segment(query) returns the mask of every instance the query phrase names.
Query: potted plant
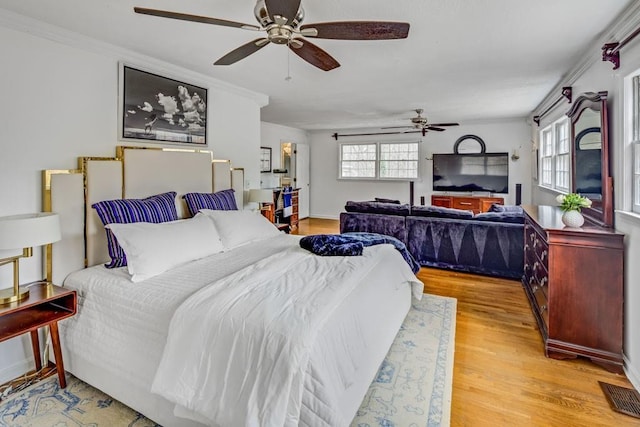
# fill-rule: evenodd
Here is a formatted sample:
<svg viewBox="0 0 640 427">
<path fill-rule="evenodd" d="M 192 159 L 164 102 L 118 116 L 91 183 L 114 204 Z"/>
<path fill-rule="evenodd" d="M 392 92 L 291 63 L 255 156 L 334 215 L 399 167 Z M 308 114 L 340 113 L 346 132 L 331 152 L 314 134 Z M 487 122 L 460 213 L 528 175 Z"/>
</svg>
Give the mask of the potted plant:
<svg viewBox="0 0 640 427">
<path fill-rule="evenodd" d="M 562 218 L 563 223 L 567 226 L 577 228 L 582 226 L 584 222 L 584 218 L 580 212 L 583 207 L 591 207 L 592 203 L 588 198 L 576 193 L 569 193 L 557 196 L 556 200 L 560 203 L 560 207 L 564 212 Z"/>
</svg>

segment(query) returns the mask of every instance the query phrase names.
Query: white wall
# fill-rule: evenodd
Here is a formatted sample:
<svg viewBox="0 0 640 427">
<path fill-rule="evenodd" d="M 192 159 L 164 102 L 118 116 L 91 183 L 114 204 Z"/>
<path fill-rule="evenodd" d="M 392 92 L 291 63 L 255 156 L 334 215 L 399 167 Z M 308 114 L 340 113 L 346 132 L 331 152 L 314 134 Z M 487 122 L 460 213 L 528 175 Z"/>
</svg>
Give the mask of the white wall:
<svg viewBox="0 0 640 427">
<path fill-rule="evenodd" d="M 183 69 L 72 34 L 62 30 L 0 11 L 0 56 L 2 60 L 0 84 L 0 116 L 3 122 L 0 128 L 0 216 L 39 211 L 42 207 L 41 171 L 45 169 L 76 169 L 78 156 L 115 156 L 115 145 L 122 145 L 117 136 L 118 74 L 118 60 L 208 88 L 208 120 L 210 127 L 208 148 L 213 151 L 214 157 L 230 159 L 234 166 L 245 167 L 245 188 L 259 186 L 260 108 L 268 102 L 266 96 L 241 89 Z M 32 355 L 28 335 L 0 343 L 0 384 L 32 369 Z M 34 256 L 21 262 L 21 283 L 43 278 L 41 251 L 34 249 Z M 11 267 L 0 268 L 0 288 L 11 285 Z M 13 255 L 5 251 L 0 257 Z"/>
<path fill-rule="evenodd" d="M 624 81 L 626 76 L 640 70 L 640 36 L 621 50 L 621 67 L 614 71 L 610 62 L 600 61 L 602 43 L 593 44 L 587 53 L 588 66 L 582 68 L 569 80 L 560 82 L 558 86 L 572 86 L 574 99 L 581 93 L 590 92 L 608 91 L 609 134 L 614 178 L 615 230 L 625 234 L 625 269 L 624 276 L 625 286 L 624 321 L 625 331 L 624 352 L 626 373 L 636 389 L 640 389 L 640 297 L 640 265 L 637 261 L 640 257 L 640 215 L 627 213 L 631 198 L 631 186 L 627 177 L 630 166 L 631 152 L 625 141 Z M 534 187 L 533 200 L 538 204 L 557 205 L 554 197 L 558 194 L 548 190 Z M 548 115 L 541 124 L 540 128 L 564 114 L 571 106 L 564 102 Z M 640 25 L 640 17 L 627 26 L 632 29 Z M 630 30 L 619 37 L 607 37 L 606 41 L 621 40 Z M 550 95 L 557 98 L 561 92 L 556 88 Z M 538 127 L 534 127 L 531 138 L 537 138 Z"/>
<path fill-rule="evenodd" d="M 499 121 L 471 123 L 449 128 L 444 132 L 429 132 L 424 138 L 419 134 L 366 136 L 362 137 L 339 137 L 338 142 L 332 137 L 333 131 L 310 131 L 310 143 L 312 152 L 311 171 L 311 180 L 313 187 L 311 194 L 310 217 L 331 218 L 338 218 L 347 200 L 371 200 L 375 197 L 398 199 L 403 203 L 409 203 L 409 183 L 393 181 L 338 180 L 339 142 L 380 141 L 411 141 L 422 140 L 420 147 L 421 153 L 420 168 L 421 178 L 415 182 L 414 195 L 414 204 L 419 204 L 421 195 L 425 197 L 426 204 L 430 204 L 430 198 L 432 194 L 432 162 L 425 159 L 435 153 L 452 153 L 455 141 L 462 136 L 470 134 L 478 136 L 484 140 L 487 152 L 509 152 L 518 151 L 521 159 L 509 162 L 509 193 L 495 196 L 505 197 L 505 204 L 515 204 L 515 183 L 523 183 L 522 203 L 530 203 L 531 130 L 525 118 Z M 381 131 L 377 129 L 337 130 L 337 134 L 372 133 Z"/>
<path fill-rule="evenodd" d="M 299 144 L 308 144 L 308 136 L 307 131 L 299 129 L 266 122 L 261 122 L 261 147 L 272 147 L 272 169 L 278 169 L 282 167 L 281 160 L 281 155 L 280 151 L 281 143 L 288 142 Z M 270 173 L 261 173 L 262 187 L 266 188 L 270 188 L 279 186 L 279 175 Z"/>
</svg>

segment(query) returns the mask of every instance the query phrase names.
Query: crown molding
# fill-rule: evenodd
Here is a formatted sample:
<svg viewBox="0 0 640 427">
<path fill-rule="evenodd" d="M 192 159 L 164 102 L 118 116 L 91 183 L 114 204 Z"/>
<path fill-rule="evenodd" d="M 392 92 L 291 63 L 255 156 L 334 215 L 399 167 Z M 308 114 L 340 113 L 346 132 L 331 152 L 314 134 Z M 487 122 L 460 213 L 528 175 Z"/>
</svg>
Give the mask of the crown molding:
<svg viewBox="0 0 640 427">
<path fill-rule="evenodd" d="M 12 30 L 25 33 L 88 52 L 93 54 L 107 56 L 118 62 L 123 62 L 133 64 L 141 64 L 148 68 L 152 68 L 158 72 L 164 72 L 185 79 L 194 80 L 201 86 L 206 85 L 212 89 L 217 89 L 250 99 L 257 103 L 260 108 L 268 105 L 269 99 L 267 95 L 249 90 L 161 60 L 135 52 L 56 26 L 0 8 L 0 26 Z"/>
<path fill-rule="evenodd" d="M 602 62 L 602 53 L 601 46 L 606 43 L 614 41 L 619 41 L 632 32 L 640 25 L 640 2 L 633 2 L 630 6 L 625 9 L 602 33 L 594 38 L 587 48 L 582 54 L 580 58 L 550 91 L 531 113 L 531 115 L 537 114 L 552 105 L 557 97 L 561 93 L 562 87 L 571 86 L 591 67 L 598 62 Z"/>
</svg>

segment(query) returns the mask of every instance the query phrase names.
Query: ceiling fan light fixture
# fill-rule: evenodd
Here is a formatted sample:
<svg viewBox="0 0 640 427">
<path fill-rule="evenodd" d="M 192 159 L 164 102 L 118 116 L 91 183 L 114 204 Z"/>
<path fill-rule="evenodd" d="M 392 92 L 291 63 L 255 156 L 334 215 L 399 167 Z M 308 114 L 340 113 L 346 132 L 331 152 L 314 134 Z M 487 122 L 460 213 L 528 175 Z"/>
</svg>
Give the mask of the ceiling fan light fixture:
<svg viewBox="0 0 640 427">
<path fill-rule="evenodd" d="M 270 42 L 277 44 L 289 44 L 292 38 L 293 30 L 288 25 L 283 25 L 273 24 L 267 28 L 267 35 Z"/>
<path fill-rule="evenodd" d="M 270 25 L 279 22 L 275 22 L 275 15 L 273 19 L 272 19 L 267 9 L 266 5 L 265 0 L 257 0 L 256 4 L 254 8 L 254 15 L 257 20 L 262 26 L 266 28 Z M 300 6 L 296 15 L 292 20 L 289 25 L 293 28 L 297 28 L 303 20 L 305 16 L 304 8 Z M 278 24 L 282 25 L 287 24 L 288 17 L 280 17 L 285 21 Z"/>
</svg>

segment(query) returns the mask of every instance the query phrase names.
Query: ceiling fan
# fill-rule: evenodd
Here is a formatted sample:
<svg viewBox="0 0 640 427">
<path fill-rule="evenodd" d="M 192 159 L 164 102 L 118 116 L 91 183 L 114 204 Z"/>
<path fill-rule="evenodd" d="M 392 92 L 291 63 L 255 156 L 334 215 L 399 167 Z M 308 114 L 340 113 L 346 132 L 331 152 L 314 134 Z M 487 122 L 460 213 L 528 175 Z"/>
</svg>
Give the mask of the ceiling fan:
<svg viewBox="0 0 640 427">
<path fill-rule="evenodd" d="M 215 18 L 147 8 L 133 7 L 136 13 L 174 19 L 266 32 L 266 37 L 256 39 L 239 47 L 217 60 L 213 65 L 230 65 L 256 52 L 270 43 L 288 45 L 291 50 L 305 61 L 325 71 L 333 70 L 341 65 L 329 54 L 303 37 L 311 37 L 327 39 L 354 40 L 378 40 L 407 38 L 409 29 L 409 23 L 380 21 L 352 21 L 330 22 L 301 25 L 305 15 L 300 0 L 257 0 L 254 10 L 254 14 L 260 26 Z"/>
<path fill-rule="evenodd" d="M 424 111 L 423 109 L 415 109 L 417 116 L 410 118 L 412 124 L 403 126 L 384 127 L 381 129 L 408 128 L 408 127 L 422 131 L 423 135 L 425 135 L 427 131 L 436 131 L 441 132 L 447 130 L 442 127 L 454 126 L 458 126 L 458 123 L 436 123 L 434 124 L 428 123 L 427 117 L 422 115 Z"/>
<path fill-rule="evenodd" d="M 442 127 L 454 126 L 458 126 L 458 123 L 442 123 L 432 124 L 428 123 L 427 118 L 421 114 L 425 111 L 422 109 L 414 109 L 418 116 L 410 118 L 412 124 L 403 126 L 382 127 L 381 129 L 391 129 L 410 128 L 404 131 L 386 132 L 363 133 L 353 134 L 341 134 L 335 133 L 331 136 L 337 141 L 339 137 L 360 136 L 386 135 L 416 133 L 422 133 L 422 136 L 426 136 L 426 133 L 431 130 L 440 132 L 445 131 Z"/>
</svg>

